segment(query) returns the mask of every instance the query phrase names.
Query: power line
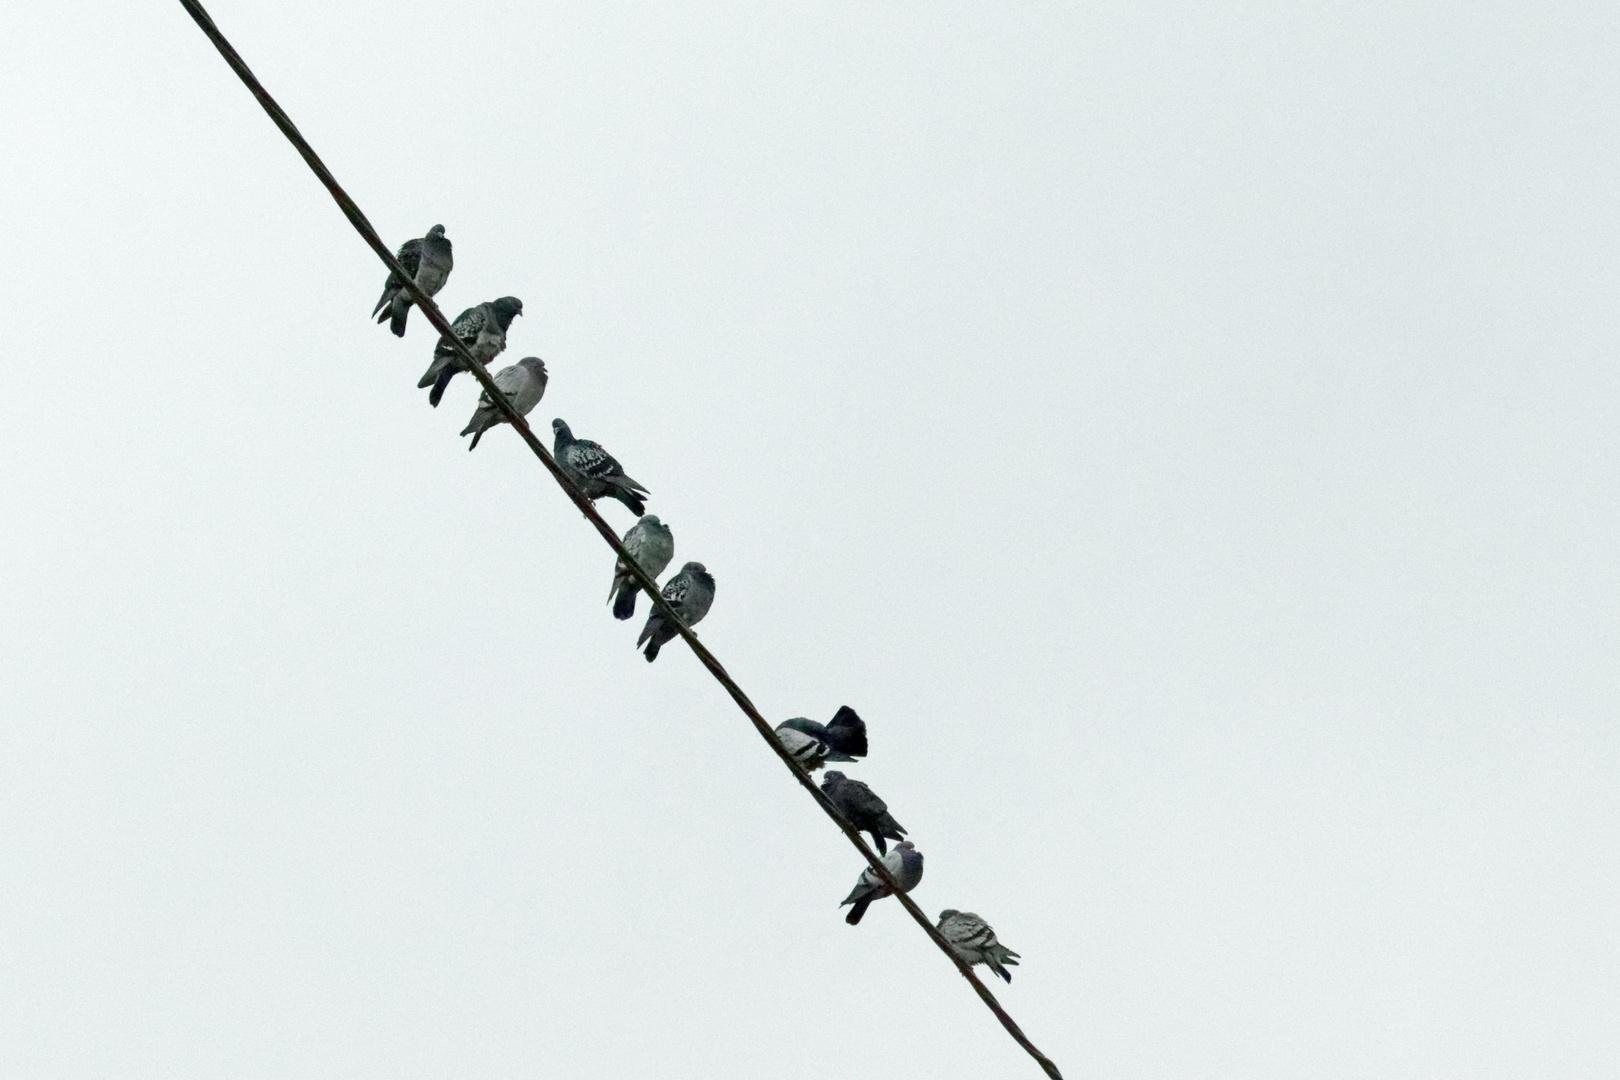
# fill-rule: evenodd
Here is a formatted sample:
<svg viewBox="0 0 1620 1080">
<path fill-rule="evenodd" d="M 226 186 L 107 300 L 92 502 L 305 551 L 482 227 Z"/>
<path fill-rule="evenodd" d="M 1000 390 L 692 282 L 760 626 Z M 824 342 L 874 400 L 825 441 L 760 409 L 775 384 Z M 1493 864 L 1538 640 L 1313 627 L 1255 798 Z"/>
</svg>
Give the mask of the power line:
<svg viewBox="0 0 1620 1080">
<path fill-rule="evenodd" d="M 413 276 L 402 267 L 361 210 L 338 183 L 302 135 L 196 0 L 179 1 L 316 175 L 361 236 L 396 277 L 425 316 L 453 348 L 494 405 L 613 550 L 655 606 L 747 716 L 767 744 L 866 860 L 880 880 L 955 966 L 1018 1044 L 1040 1064 L 1051 1080 L 1063 1080 L 1055 1064 L 1031 1043 L 1020 1028 L 968 965 L 956 955 L 937 928 L 902 889 L 880 859 L 776 738 L 774 731 L 740 687 L 665 600 L 657 584 L 626 550 L 615 531 L 564 473 L 485 368 L 462 343 L 434 301 L 417 287 Z"/>
</svg>

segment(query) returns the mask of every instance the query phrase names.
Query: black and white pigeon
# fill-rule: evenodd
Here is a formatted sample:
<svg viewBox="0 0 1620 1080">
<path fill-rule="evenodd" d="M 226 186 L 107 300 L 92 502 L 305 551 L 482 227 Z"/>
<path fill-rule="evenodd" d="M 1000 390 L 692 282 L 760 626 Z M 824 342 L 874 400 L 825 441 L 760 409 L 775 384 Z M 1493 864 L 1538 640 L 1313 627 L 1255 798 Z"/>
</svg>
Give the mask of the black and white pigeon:
<svg viewBox="0 0 1620 1080">
<path fill-rule="evenodd" d="M 453 267 L 452 243 L 446 238 L 444 225 L 434 225 L 424 237 L 405 241 L 396 254 L 397 260 L 411 276 L 418 288 L 432 298 L 442 289 Z M 395 336 L 404 337 L 409 309 L 414 302 L 394 272 L 390 271 L 382 295 L 372 313 L 379 323 L 388 320 Z"/>
<path fill-rule="evenodd" d="M 902 840 L 906 831 L 889 813 L 886 804 L 863 782 L 848 779 L 841 771 L 827 771 L 821 785 L 821 791 L 855 830 L 869 833 L 879 853 L 886 854 L 886 839 Z"/>
<path fill-rule="evenodd" d="M 451 325 L 455 336 L 479 362 L 486 365 L 505 349 L 507 331 L 513 318 L 522 314 L 523 303 L 515 297 L 504 297 L 464 310 Z M 449 339 L 441 336 L 435 348 L 432 362 L 418 384 L 419 388 L 431 387 L 429 401 L 434 408 L 438 405 L 450 380 L 458 371 L 465 370 L 464 364 Z"/>
<path fill-rule="evenodd" d="M 537 357 L 525 357 L 516 364 L 504 368 L 493 376 L 496 385 L 520 415 L 526 416 L 541 400 L 549 379 L 543 360 Z M 475 448 L 484 432 L 501 423 L 507 422 L 486 392 L 481 394 L 477 408 L 461 435 L 473 434 L 469 450 Z"/>
<path fill-rule="evenodd" d="M 787 720 L 783 725 L 819 742 L 827 748 L 826 753 L 820 756 L 826 761 L 853 762 L 868 753 L 865 723 L 848 705 L 840 707 L 829 724 L 825 725 L 800 717 Z"/>
<path fill-rule="evenodd" d="M 703 620 L 712 603 L 715 589 L 715 581 L 700 562 L 688 562 L 662 587 L 661 594 L 688 628 Z M 638 648 L 646 641 L 645 657 L 649 663 L 655 660 L 662 646 L 678 635 L 678 629 L 667 621 L 655 605 L 636 643 Z"/>
<path fill-rule="evenodd" d="M 883 864 L 905 893 L 912 891 L 923 877 L 923 857 L 910 841 L 902 841 L 882 859 Z M 892 890 L 878 878 L 869 865 L 862 873 L 854 889 L 840 906 L 855 905 L 844 921 L 851 925 L 858 924 L 869 906 L 875 901 L 892 894 Z"/>
<path fill-rule="evenodd" d="M 996 974 L 1010 984 L 1011 976 L 1003 965 L 1018 966 L 1019 955 L 999 943 L 993 930 L 981 917 L 973 913 L 947 909 L 941 912 L 937 928 L 958 957 L 970 965 L 985 964 Z"/>
<path fill-rule="evenodd" d="M 643 486 L 625 474 L 619 463 L 602 447 L 593 441 L 574 438 L 567 424 L 562 419 L 554 419 L 553 426 L 555 434 L 554 456 L 558 464 L 585 496 L 593 501 L 604 496 L 616 498 L 640 518 L 646 511 L 642 495 L 649 494 Z"/>
<path fill-rule="evenodd" d="M 674 547 L 672 532 L 656 515 L 648 514 L 643 516 L 624 534 L 622 541 L 631 556 L 647 577 L 655 581 L 672 560 Z M 623 557 L 616 560 L 615 572 L 609 598 L 613 605 L 613 614 L 616 619 L 627 620 L 633 616 L 636 598 L 640 590 Z"/>
</svg>

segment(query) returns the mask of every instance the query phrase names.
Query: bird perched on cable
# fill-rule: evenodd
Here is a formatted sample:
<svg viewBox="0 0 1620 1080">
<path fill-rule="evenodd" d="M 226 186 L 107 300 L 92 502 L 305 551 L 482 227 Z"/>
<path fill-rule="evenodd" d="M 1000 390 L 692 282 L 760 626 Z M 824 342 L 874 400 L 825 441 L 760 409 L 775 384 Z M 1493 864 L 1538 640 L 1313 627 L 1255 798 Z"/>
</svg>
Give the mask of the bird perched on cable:
<svg viewBox="0 0 1620 1080">
<path fill-rule="evenodd" d="M 655 515 L 649 514 L 642 517 L 624 534 L 622 541 L 635 563 L 649 579 L 655 581 L 672 560 L 674 546 L 671 530 Z M 617 559 L 609 599 L 613 604 L 613 614 L 616 619 L 627 620 L 633 616 L 636 599 L 640 589 L 623 557 Z"/>
<path fill-rule="evenodd" d="M 446 236 L 444 225 L 434 225 L 424 237 L 405 241 L 396 254 L 396 258 L 422 292 L 432 298 L 442 289 L 453 267 L 452 245 Z M 390 270 L 382 295 L 372 313 L 379 323 L 389 319 L 391 331 L 398 337 L 404 337 L 409 309 L 414 302 L 396 274 Z"/>
<path fill-rule="evenodd" d="M 985 964 L 996 974 L 1010 984 L 1011 976 L 1003 965 L 1018 966 L 1019 955 L 999 943 L 993 930 L 982 918 L 973 913 L 947 909 L 941 912 L 937 928 L 958 957 L 970 965 Z"/>
<path fill-rule="evenodd" d="M 513 318 L 522 314 L 523 303 L 515 297 L 504 297 L 464 310 L 451 325 L 454 335 L 480 363 L 487 364 L 506 348 L 506 333 Z M 437 407 L 450 380 L 458 371 L 466 370 L 450 339 L 441 336 L 435 348 L 432 362 L 418 384 L 419 388 L 432 387 L 429 399 L 431 405 Z"/>
<path fill-rule="evenodd" d="M 853 762 L 868 753 L 865 723 L 848 705 L 841 706 L 830 723 L 823 725 L 803 717 L 790 718 L 776 728 L 777 737 L 806 771 L 813 771 L 825 761 Z"/>
<path fill-rule="evenodd" d="M 885 838 L 902 840 L 906 831 L 889 813 L 886 804 L 863 782 L 848 779 L 842 772 L 834 770 L 826 772 L 820 789 L 844 818 L 855 830 L 869 832 L 880 855 L 887 853 Z"/>
<path fill-rule="evenodd" d="M 904 892 L 911 892 L 921 880 L 923 873 L 923 857 L 910 841 L 903 841 L 883 858 L 882 863 Z M 892 894 L 892 889 L 878 878 L 869 865 L 862 873 L 854 889 L 840 906 L 855 905 L 845 919 L 850 926 L 858 924 L 869 906 L 877 900 Z"/>
<path fill-rule="evenodd" d="M 493 377 L 497 386 L 518 413 L 525 416 L 537 405 L 544 393 L 548 380 L 548 375 L 543 361 L 537 357 L 525 357 L 516 364 L 504 368 Z M 486 392 L 481 393 L 477 409 L 460 435 L 474 435 L 468 450 L 475 448 L 484 432 L 501 423 L 507 422 Z"/>
<path fill-rule="evenodd" d="M 602 447 L 593 441 L 574 438 L 567 424 L 562 419 L 554 419 L 553 426 L 555 434 L 554 456 L 558 464 L 585 496 L 593 501 L 604 496 L 616 498 L 639 517 L 645 513 L 645 505 L 641 496 L 649 494 L 645 488 L 625 474 L 619 463 Z"/>
<path fill-rule="evenodd" d="M 715 581 L 700 562 L 688 562 L 662 587 L 661 594 L 686 626 L 690 627 L 702 621 L 714 600 Z M 645 657 L 649 663 L 655 660 L 662 646 L 679 634 L 677 627 L 666 620 L 661 611 L 655 605 L 636 643 L 638 648 L 646 641 Z"/>
</svg>

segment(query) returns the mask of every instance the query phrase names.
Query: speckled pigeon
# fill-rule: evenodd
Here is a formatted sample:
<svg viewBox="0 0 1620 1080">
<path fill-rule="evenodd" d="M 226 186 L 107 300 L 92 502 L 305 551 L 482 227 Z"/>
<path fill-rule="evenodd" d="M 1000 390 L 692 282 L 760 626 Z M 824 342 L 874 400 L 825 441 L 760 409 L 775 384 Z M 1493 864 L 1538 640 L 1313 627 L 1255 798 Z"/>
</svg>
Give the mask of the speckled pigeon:
<svg viewBox="0 0 1620 1080">
<path fill-rule="evenodd" d="M 494 301 L 478 305 L 461 313 L 451 325 L 456 337 L 485 366 L 506 348 L 506 333 L 513 318 L 522 314 L 523 303 L 515 297 L 503 297 Z M 436 408 L 448 383 L 457 372 L 465 369 L 450 340 L 441 336 L 435 348 L 432 362 L 418 384 L 419 389 L 431 386 L 429 401 Z"/>
<path fill-rule="evenodd" d="M 434 225 L 425 237 L 405 241 L 396 254 L 396 258 L 421 290 L 429 297 L 435 296 L 444 285 L 453 267 L 452 245 L 446 236 L 443 225 Z M 399 338 L 404 336 L 409 309 L 414 302 L 394 272 L 390 271 L 383 293 L 372 313 L 379 323 L 389 319 L 391 331 Z"/>
<path fill-rule="evenodd" d="M 957 956 L 970 965 L 985 964 L 996 974 L 1010 984 L 1011 976 L 1003 965 L 1017 966 L 1019 955 L 999 943 L 993 930 L 982 918 L 973 913 L 947 909 L 941 912 L 937 927 Z"/>
<path fill-rule="evenodd" d="M 655 581 L 672 559 L 674 547 L 671 530 L 655 515 L 648 514 L 640 518 L 623 536 L 623 543 L 636 563 L 649 578 Z M 609 598 L 613 605 L 613 614 L 616 619 L 627 620 L 633 616 L 636 598 L 640 590 L 623 557 L 616 560 L 615 572 Z"/>
<path fill-rule="evenodd" d="M 712 604 L 715 588 L 715 581 L 700 562 L 687 562 L 680 571 L 666 582 L 661 591 L 663 597 L 688 627 L 695 625 L 703 619 Z M 655 660 L 662 645 L 677 636 L 678 629 L 667 621 L 655 605 L 637 641 L 637 648 L 646 642 L 645 656 L 649 663 Z"/>
<path fill-rule="evenodd" d="M 879 853 L 886 854 L 886 839 L 902 840 L 906 830 L 888 812 L 886 804 L 863 782 L 848 779 L 841 771 L 827 771 L 821 786 L 822 791 L 855 830 L 869 832 Z"/>
<path fill-rule="evenodd" d="M 553 426 L 555 434 L 554 456 L 558 464 L 585 496 L 593 501 L 604 496 L 616 498 L 639 517 L 645 513 L 645 505 L 641 496 L 649 493 L 640 484 L 626 475 L 619 463 L 598 444 L 592 441 L 574 438 L 567 424 L 562 419 L 554 419 Z"/>
<path fill-rule="evenodd" d="M 521 416 L 526 416 L 538 404 L 546 389 L 548 375 L 543 361 L 537 357 L 525 357 L 516 364 L 504 368 L 493 376 L 496 385 Z M 469 450 L 475 448 L 484 432 L 501 423 L 507 422 L 485 391 L 481 394 L 477 408 L 461 435 L 473 434 Z"/>
<path fill-rule="evenodd" d="M 789 719 L 781 725 L 790 728 L 823 744 L 827 749 L 816 761 L 854 762 L 868 753 L 866 730 L 864 723 L 855 711 L 847 706 L 841 706 L 830 723 L 826 725 L 801 717 Z"/>
<path fill-rule="evenodd" d="M 923 873 L 923 857 L 910 841 L 902 841 L 882 859 L 883 864 L 905 893 L 912 891 L 921 880 Z M 878 878 L 869 865 L 862 873 L 853 891 L 840 906 L 855 905 L 845 919 L 850 926 L 858 924 L 872 902 L 892 894 L 892 890 Z"/>
</svg>

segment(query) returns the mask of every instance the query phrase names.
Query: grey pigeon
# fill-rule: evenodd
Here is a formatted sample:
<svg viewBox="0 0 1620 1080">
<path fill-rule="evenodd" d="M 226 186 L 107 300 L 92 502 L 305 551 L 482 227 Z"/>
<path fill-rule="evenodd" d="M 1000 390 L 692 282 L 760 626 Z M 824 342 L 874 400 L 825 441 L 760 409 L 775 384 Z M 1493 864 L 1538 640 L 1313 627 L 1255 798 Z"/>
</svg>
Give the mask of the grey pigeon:
<svg viewBox="0 0 1620 1080">
<path fill-rule="evenodd" d="M 548 375 L 543 361 L 537 357 L 525 357 L 516 364 L 504 368 L 493 377 L 497 386 L 520 415 L 526 416 L 538 404 L 546 389 Z M 460 434 L 464 436 L 471 433 L 473 437 L 468 450 L 475 448 L 484 432 L 501 423 L 507 422 L 485 391 L 480 397 L 478 405 L 468 424 Z"/>
<path fill-rule="evenodd" d="M 781 725 L 790 728 L 823 744 L 827 751 L 821 755 L 821 760 L 847 762 L 853 762 L 868 753 L 866 730 L 864 723 L 855 711 L 847 706 L 841 706 L 827 726 L 802 717 L 789 719 Z"/>
<path fill-rule="evenodd" d="M 506 332 L 513 318 L 522 313 L 523 303 L 515 297 L 504 297 L 464 310 L 451 325 L 455 336 L 479 362 L 486 365 L 506 347 Z M 432 387 L 429 399 L 431 406 L 438 406 L 449 380 L 464 367 L 450 340 L 441 336 L 435 348 L 432 362 L 418 384 L 419 388 Z"/>
<path fill-rule="evenodd" d="M 1010 984 L 1011 976 L 1003 965 L 1017 966 L 1019 955 L 999 943 L 992 928 L 979 915 L 948 909 L 941 912 L 937 928 L 958 957 L 970 965 L 985 964 L 996 974 Z"/>
<path fill-rule="evenodd" d="M 886 839 L 902 840 L 906 831 L 888 812 L 886 804 L 865 783 L 849 779 L 840 771 L 828 771 L 825 775 L 821 787 L 823 793 L 845 819 L 855 830 L 869 832 L 880 855 L 886 853 Z"/>
<path fill-rule="evenodd" d="M 911 892 L 921 880 L 923 873 L 923 857 L 910 841 L 903 841 L 883 858 L 882 863 L 904 892 Z M 862 873 L 854 889 L 840 906 L 855 905 L 845 919 L 849 925 L 857 925 L 872 902 L 892 894 L 892 890 L 878 878 L 869 865 Z"/>
<path fill-rule="evenodd" d="M 655 515 L 648 514 L 642 517 L 624 534 L 622 541 L 635 563 L 654 582 L 672 560 L 674 546 L 671 530 Z M 636 598 L 640 590 L 623 557 L 616 560 L 615 572 L 609 598 L 613 603 L 613 614 L 616 619 L 627 620 L 633 616 Z"/>
<path fill-rule="evenodd" d="M 641 496 L 649 493 L 640 484 L 626 475 L 618 462 L 596 442 L 574 438 L 567 424 L 562 419 L 555 419 L 552 425 L 555 433 L 554 457 L 558 464 L 585 496 L 593 501 L 605 495 L 617 499 L 639 517 L 645 513 L 645 505 Z"/>
<path fill-rule="evenodd" d="M 715 588 L 715 581 L 700 562 L 687 562 L 680 571 L 666 582 L 661 591 L 663 597 L 688 627 L 695 625 L 703 619 L 712 604 Z M 649 663 L 655 660 L 662 646 L 679 634 L 677 628 L 666 621 L 660 610 L 655 605 L 636 643 L 639 648 L 646 641 L 645 657 Z"/>
<path fill-rule="evenodd" d="M 410 275 L 419 289 L 429 297 L 435 296 L 443 287 L 453 267 L 452 245 L 446 236 L 443 225 L 434 225 L 424 237 L 406 241 L 396 253 L 397 260 Z M 414 302 L 394 272 L 390 271 L 382 295 L 372 313 L 379 323 L 389 319 L 391 331 L 398 337 L 404 337 L 409 309 Z"/>
</svg>

